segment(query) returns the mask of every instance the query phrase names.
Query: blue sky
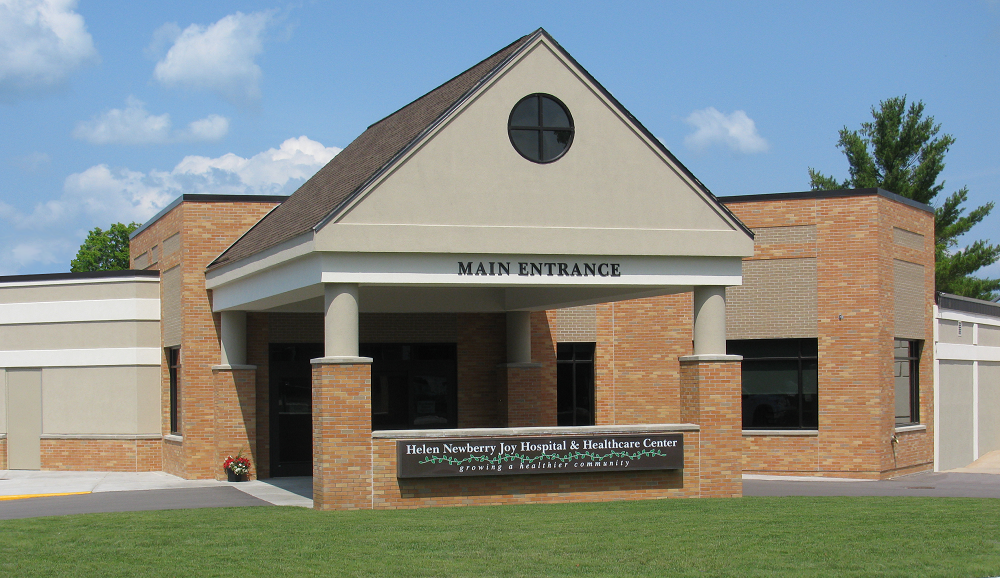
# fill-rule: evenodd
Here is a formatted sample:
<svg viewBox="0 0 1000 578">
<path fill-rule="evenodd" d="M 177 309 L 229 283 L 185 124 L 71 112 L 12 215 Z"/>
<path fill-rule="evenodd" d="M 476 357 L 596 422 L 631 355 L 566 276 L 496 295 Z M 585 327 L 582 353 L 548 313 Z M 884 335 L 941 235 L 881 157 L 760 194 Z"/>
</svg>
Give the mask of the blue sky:
<svg viewBox="0 0 1000 578">
<path fill-rule="evenodd" d="M 0 275 L 65 272 L 89 229 L 119 221 L 144 221 L 182 192 L 288 194 L 372 123 L 418 97 L 521 36 L 542 26 L 718 196 L 808 190 L 808 166 L 843 179 L 847 174 L 846 160 L 835 145 L 840 127 L 858 128 L 879 101 L 901 94 L 925 102 L 928 111 L 956 141 L 946 159 L 946 194 L 968 185 L 971 208 L 1000 197 L 1000 113 L 1000 1 L 949 2 L 489 2 L 134 2 L 79 0 L 0 0 Z M 1000 243 L 1000 207 L 963 242 L 986 238 Z M 979 273 L 1000 277 L 1000 264 Z"/>
</svg>

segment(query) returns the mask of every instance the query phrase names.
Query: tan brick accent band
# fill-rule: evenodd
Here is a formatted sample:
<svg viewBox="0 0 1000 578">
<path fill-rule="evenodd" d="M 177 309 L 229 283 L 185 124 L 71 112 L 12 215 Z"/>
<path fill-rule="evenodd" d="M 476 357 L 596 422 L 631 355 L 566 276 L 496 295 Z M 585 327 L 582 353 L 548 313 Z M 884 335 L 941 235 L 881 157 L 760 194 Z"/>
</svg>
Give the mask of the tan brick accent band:
<svg viewBox="0 0 1000 578">
<path fill-rule="evenodd" d="M 0 470 L 4 470 L 7 469 L 7 441 L 5 436 L 0 439 Z"/>
<path fill-rule="evenodd" d="M 94 471 L 135 472 L 158 471 L 162 470 L 162 452 L 163 442 L 159 439 L 50 439 L 42 438 L 40 442 L 41 458 L 41 470 L 56 471 Z"/>
</svg>

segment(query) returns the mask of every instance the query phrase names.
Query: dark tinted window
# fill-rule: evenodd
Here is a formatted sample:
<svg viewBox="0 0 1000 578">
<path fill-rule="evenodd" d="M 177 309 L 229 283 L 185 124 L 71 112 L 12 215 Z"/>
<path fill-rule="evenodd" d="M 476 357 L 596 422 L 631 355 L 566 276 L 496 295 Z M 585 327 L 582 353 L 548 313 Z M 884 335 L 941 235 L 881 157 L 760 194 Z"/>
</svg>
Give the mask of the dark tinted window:
<svg viewBox="0 0 1000 578">
<path fill-rule="evenodd" d="M 742 355 L 742 408 L 744 429 L 816 429 L 818 425 L 818 347 L 816 339 L 778 339 L 774 340 L 736 340 L 727 342 L 728 354 Z"/>
</svg>

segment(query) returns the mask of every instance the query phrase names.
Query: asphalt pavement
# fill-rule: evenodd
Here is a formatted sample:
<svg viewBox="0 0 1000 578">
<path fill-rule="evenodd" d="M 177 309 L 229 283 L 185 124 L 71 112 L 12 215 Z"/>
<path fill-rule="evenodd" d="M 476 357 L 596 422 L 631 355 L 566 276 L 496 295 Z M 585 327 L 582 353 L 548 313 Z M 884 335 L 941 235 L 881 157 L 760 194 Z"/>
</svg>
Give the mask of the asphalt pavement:
<svg viewBox="0 0 1000 578">
<path fill-rule="evenodd" d="M 187 480 L 161 472 L 124 473 L 120 472 L 46 472 L 42 471 L 0 470 L 0 519 L 8 519 L 70 514 L 194 508 L 286 505 L 312 508 L 312 481 L 311 477 L 281 478 L 234 483 L 212 480 Z"/>
<path fill-rule="evenodd" d="M 8 519 L 73 514 L 194 508 L 286 505 L 312 508 L 312 477 L 278 478 L 233 483 L 213 480 L 187 480 L 161 472 L 122 473 L 118 472 L 56 472 L 0 470 L 0 519 Z M 743 475 L 743 492 L 745 496 L 894 496 L 1000 498 L 1000 451 L 988 454 L 968 467 L 942 472 L 927 472 L 878 481 L 805 477 L 787 477 Z"/>
</svg>

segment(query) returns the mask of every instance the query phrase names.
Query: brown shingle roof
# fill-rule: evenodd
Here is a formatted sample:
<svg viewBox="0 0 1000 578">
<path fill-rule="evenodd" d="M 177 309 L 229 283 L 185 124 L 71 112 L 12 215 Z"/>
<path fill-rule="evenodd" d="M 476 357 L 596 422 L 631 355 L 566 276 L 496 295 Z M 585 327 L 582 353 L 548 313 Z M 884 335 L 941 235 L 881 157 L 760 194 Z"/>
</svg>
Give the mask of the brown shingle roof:
<svg viewBox="0 0 1000 578">
<path fill-rule="evenodd" d="M 372 125 L 305 183 L 283 203 L 268 214 L 209 265 L 209 269 L 246 258 L 309 231 L 346 202 L 367 183 L 475 87 L 521 48 L 542 31 L 538 30 L 530 35 L 524 36 L 466 71 L 389 116 Z"/>
</svg>

